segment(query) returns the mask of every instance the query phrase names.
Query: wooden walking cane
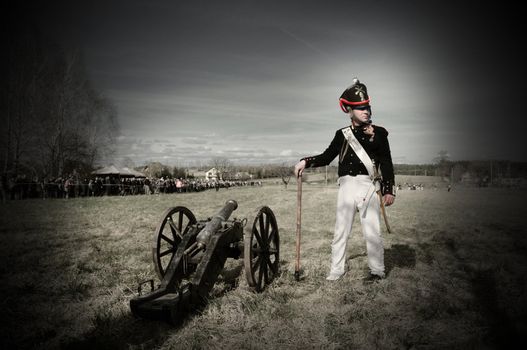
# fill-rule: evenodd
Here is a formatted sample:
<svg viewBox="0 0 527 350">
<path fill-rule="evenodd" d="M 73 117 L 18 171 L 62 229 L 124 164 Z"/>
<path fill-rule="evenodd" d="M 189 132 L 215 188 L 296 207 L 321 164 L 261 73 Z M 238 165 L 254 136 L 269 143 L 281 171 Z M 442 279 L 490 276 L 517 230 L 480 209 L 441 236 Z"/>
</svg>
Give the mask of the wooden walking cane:
<svg viewBox="0 0 527 350">
<path fill-rule="evenodd" d="M 391 228 L 388 222 L 386 210 L 384 203 L 382 192 L 379 188 L 379 190 L 375 192 L 377 192 L 379 198 L 381 211 L 383 216 L 386 227 L 388 233 L 392 234 Z M 375 162 L 373 162 L 374 166 L 374 175 L 375 181 L 379 181 L 380 183 L 381 177 L 376 166 L 375 167 Z"/>
<path fill-rule="evenodd" d="M 295 272 L 294 276 L 296 281 L 300 281 L 300 249 L 301 227 L 301 209 L 302 187 L 302 176 L 300 173 L 297 177 L 297 200 L 296 223 L 296 257 Z"/>
<path fill-rule="evenodd" d="M 383 199 L 382 193 L 379 189 L 379 191 L 377 191 L 379 198 L 380 202 L 380 206 L 384 220 L 386 226 L 387 232 L 391 234 L 392 233 L 391 228 L 388 222 L 386 211 Z"/>
</svg>

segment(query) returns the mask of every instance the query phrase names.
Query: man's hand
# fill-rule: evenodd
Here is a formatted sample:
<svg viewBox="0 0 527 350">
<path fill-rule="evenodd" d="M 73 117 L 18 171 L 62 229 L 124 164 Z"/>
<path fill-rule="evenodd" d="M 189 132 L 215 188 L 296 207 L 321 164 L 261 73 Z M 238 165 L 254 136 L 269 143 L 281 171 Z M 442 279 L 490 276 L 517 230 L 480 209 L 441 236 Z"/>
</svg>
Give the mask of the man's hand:
<svg viewBox="0 0 527 350">
<path fill-rule="evenodd" d="M 390 194 L 385 194 L 383 197 L 383 201 L 385 206 L 389 206 L 393 204 L 395 200 L 395 196 Z"/>
<path fill-rule="evenodd" d="M 373 136 L 374 136 L 374 128 L 372 124 L 370 124 L 368 125 L 364 127 L 363 126 L 363 131 L 366 135 Z"/>
<path fill-rule="evenodd" d="M 294 170 L 295 176 L 298 177 L 302 175 L 303 171 L 304 170 L 306 165 L 306 161 L 304 160 L 302 160 L 296 164 Z"/>
</svg>

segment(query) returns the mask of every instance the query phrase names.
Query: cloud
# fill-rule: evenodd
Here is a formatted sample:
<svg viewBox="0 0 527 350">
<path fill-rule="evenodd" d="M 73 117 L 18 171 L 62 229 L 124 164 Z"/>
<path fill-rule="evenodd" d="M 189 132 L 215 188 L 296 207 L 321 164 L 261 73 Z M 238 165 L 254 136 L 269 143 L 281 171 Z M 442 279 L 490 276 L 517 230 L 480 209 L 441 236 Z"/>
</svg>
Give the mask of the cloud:
<svg viewBox="0 0 527 350">
<path fill-rule="evenodd" d="M 293 155 L 293 151 L 290 149 L 286 150 L 284 150 L 280 152 L 280 156 L 286 156 L 288 157 Z"/>
<path fill-rule="evenodd" d="M 181 139 L 182 143 L 189 144 L 207 144 L 209 140 L 205 137 L 186 137 L 186 138 Z"/>
<path fill-rule="evenodd" d="M 178 21 L 164 16 L 151 23 L 140 16 L 121 20 L 120 37 L 111 31 L 100 29 L 106 40 L 93 41 L 88 57 L 92 58 L 94 78 L 118 105 L 121 126 L 128 131 L 117 139 L 119 156 L 132 152 L 138 156 L 153 157 L 172 152 L 170 161 L 202 159 L 216 155 L 229 157 L 238 162 L 272 162 L 320 153 L 327 147 L 335 131 L 350 122 L 337 106 L 338 97 L 356 75 L 366 83 L 372 99 L 374 123 L 388 128 L 393 159 L 411 162 L 427 162 L 441 149 L 446 148 L 454 155 L 476 156 L 491 146 L 483 144 L 486 138 L 467 134 L 464 130 L 484 128 L 474 123 L 479 115 L 467 106 L 482 96 L 469 92 L 474 83 L 459 83 L 462 71 L 473 60 L 456 60 L 468 48 L 464 42 L 462 53 L 450 46 L 456 38 L 450 38 L 452 19 L 444 25 L 441 9 L 435 14 L 417 16 L 411 21 L 392 13 L 414 15 L 420 12 L 417 6 L 393 5 L 381 10 L 378 6 L 350 4 L 348 12 L 322 4 L 298 7 L 280 3 L 281 12 L 274 5 L 258 4 L 259 11 L 242 2 L 236 6 L 218 5 L 210 13 L 198 11 L 191 6 L 181 5 L 177 11 Z M 150 23 L 148 32 L 137 32 L 136 19 Z M 445 114 L 444 101 L 448 101 L 457 114 Z M 349 14 L 360 7 L 361 16 L 350 22 Z M 461 8 L 456 15 L 460 18 L 469 11 Z M 508 147 L 496 148 L 491 152 L 507 152 Z M 133 41 L 122 40 L 134 31 Z M 464 31 L 460 38 L 469 37 Z M 109 55 L 108 47 L 115 46 Z M 444 52 L 457 52 L 450 56 Z"/>
</svg>

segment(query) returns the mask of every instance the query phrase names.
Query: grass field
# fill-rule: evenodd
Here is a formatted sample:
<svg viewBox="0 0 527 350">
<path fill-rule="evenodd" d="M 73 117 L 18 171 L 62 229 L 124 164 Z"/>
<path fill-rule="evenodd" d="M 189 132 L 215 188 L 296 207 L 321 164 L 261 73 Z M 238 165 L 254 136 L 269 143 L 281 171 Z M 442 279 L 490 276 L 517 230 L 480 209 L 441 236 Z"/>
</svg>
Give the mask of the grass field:
<svg viewBox="0 0 527 350">
<path fill-rule="evenodd" d="M 388 209 L 394 234 L 384 233 L 387 279 L 368 285 L 362 279 L 367 275 L 365 247 L 357 220 L 348 245 L 348 271 L 342 280 L 331 283 L 326 281 L 334 222 L 337 187 L 305 184 L 303 193 L 302 256 L 303 279 L 297 283 L 293 277 L 294 265 L 296 186 L 293 179 L 288 189 L 266 184 L 262 187 L 225 189 L 198 193 L 126 197 L 83 198 L 67 200 L 30 200 L 9 202 L 1 206 L 0 231 L 0 256 L 2 328 L 2 348 L 132 349 L 343 349 L 431 349 L 506 348 L 516 341 L 527 343 L 527 241 L 524 222 L 527 212 L 523 201 L 527 193 L 510 190 L 455 188 L 450 193 L 445 190 L 399 191 L 395 205 Z M 205 309 L 188 317 L 181 326 L 173 327 L 164 323 L 137 319 L 130 314 L 129 300 L 136 294 L 137 282 L 156 277 L 150 251 L 155 228 L 165 208 L 178 205 L 188 206 L 200 220 L 212 216 L 230 198 L 238 201 L 239 207 L 231 217 L 252 218 L 257 207 L 269 205 L 276 214 L 281 238 L 281 274 L 264 292 L 257 294 L 249 290 L 241 269 L 242 261 L 230 260 Z"/>
</svg>

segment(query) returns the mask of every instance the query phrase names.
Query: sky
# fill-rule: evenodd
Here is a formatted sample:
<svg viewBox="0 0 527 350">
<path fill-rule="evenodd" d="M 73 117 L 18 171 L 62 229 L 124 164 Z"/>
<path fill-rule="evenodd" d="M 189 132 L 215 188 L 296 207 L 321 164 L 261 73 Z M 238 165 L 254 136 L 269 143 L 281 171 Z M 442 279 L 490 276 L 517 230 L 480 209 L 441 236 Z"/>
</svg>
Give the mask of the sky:
<svg viewBox="0 0 527 350">
<path fill-rule="evenodd" d="M 447 150 L 452 160 L 496 159 L 525 160 L 521 101 L 526 97 L 522 88 L 525 57 L 521 52 L 524 12 L 506 2 L 401 1 L 146 1 L 56 1 L 40 3 L 33 10 L 43 34 L 68 49 L 80 49 L 94 85 L 118 107 L 120 129 L 115 157 L 104 161 L 110 163 L 130 159 L 137 165 L 152 161 L 181 166 L 200 166 L 217 157 L 227 158 L 234 164 L 293 163 L 302 157 L 321 153 L 329 144 L 336 130 L 349 125 L 349 117 L 338 107 L 338 98 L 356 77 L 367 86 L 373 110 L 373 123 L 387 128 L 394 163 L 431 163 L 441 150 Z"/>
</svg>

